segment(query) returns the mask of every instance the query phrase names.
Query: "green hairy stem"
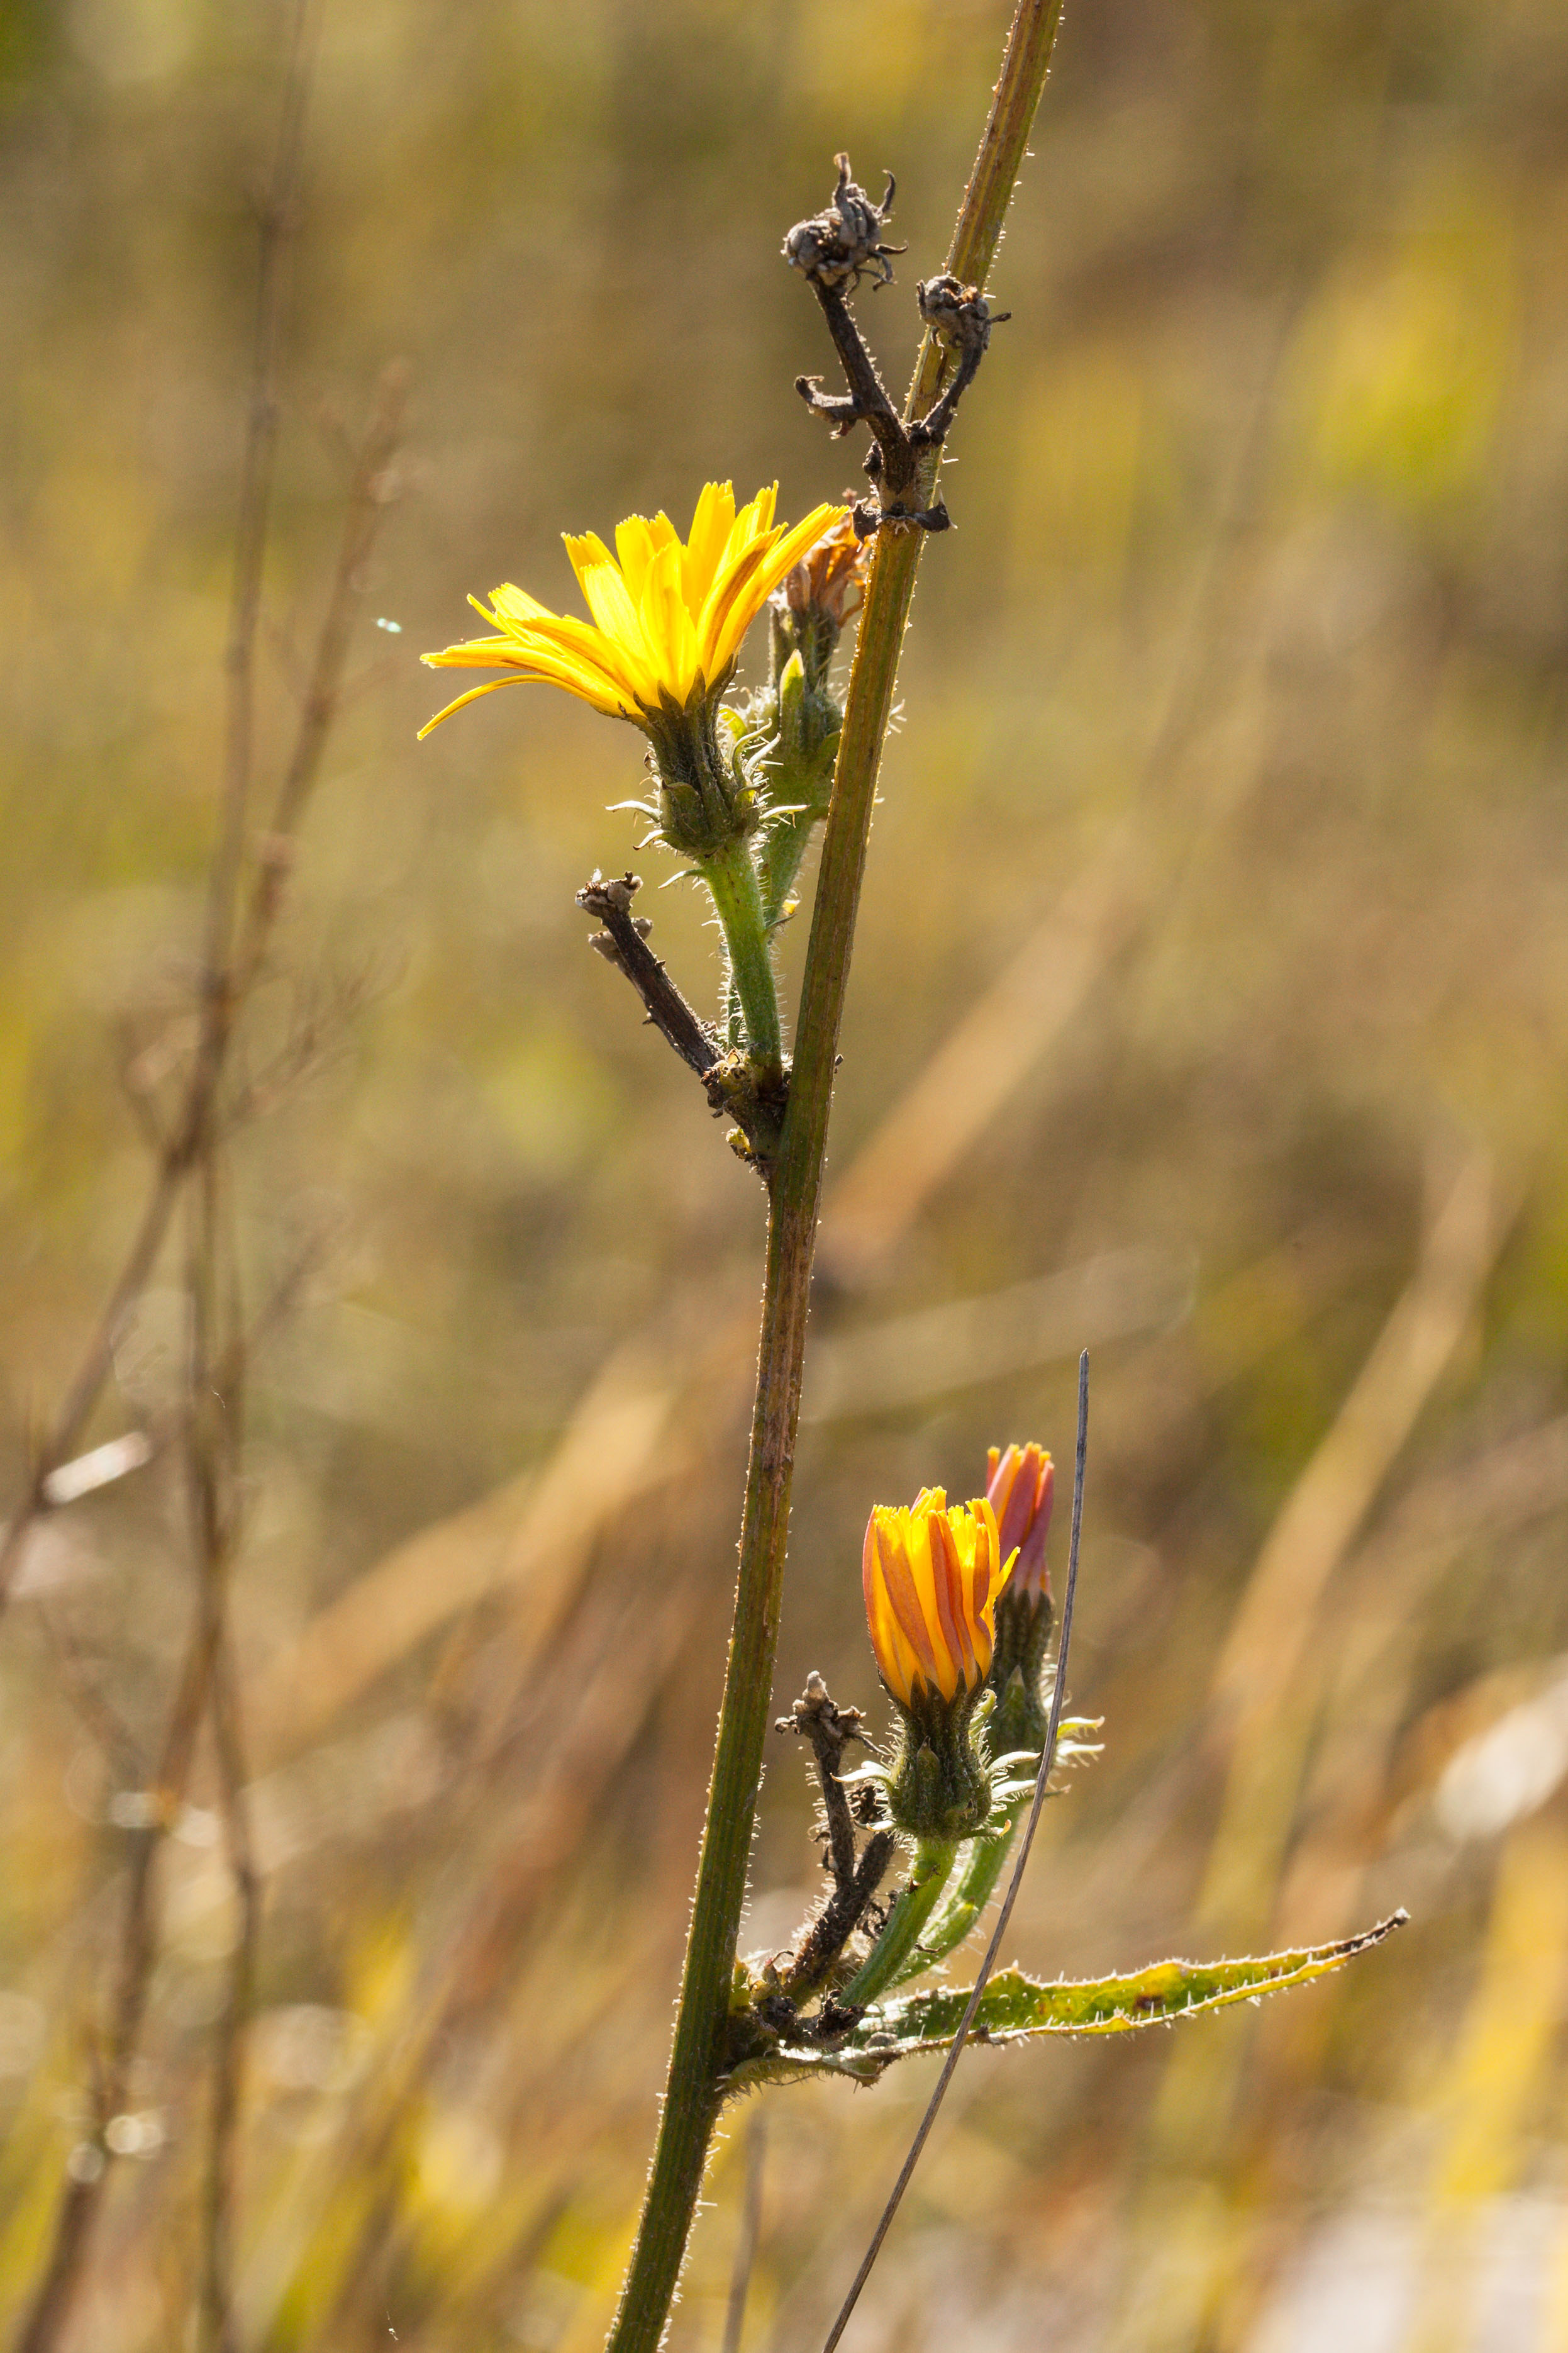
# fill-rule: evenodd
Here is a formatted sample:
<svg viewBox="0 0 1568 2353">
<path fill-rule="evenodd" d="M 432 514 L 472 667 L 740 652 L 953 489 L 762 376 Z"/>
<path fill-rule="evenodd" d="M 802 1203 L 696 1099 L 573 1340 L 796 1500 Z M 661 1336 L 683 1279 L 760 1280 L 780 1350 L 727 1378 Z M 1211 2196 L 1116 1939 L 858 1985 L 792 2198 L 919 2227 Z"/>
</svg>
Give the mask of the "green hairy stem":
<svg viewBox="0 0 1568 2353">
<path fill-rule="evenodd" d="M 613 2353 L 658 2353 L 674 2297 L 712 2137 L 758 1789 L 769 1726 L 812 1265 L 836 1063 L 877 780 L 924 533 L 905 526 L 878 533 L 847 695 L 808 945 L 788 1107 L 770 1187 L 768 1246 L 752 1442 L 742 1516 L 733 1628 L 665 2101 L 637 2239 L 609 2344 Z M 982 286 L 990 269 L 1044 85 L 1062 0 L 1018 0 L 988 121 L 947 261 L 955 276 Z M 927 335 L 907 413 L 924 415 L 941 385 L 945 364 L 940 346 Z M 934 485 L 941 451 L 931 450 L 924 470 Z"/>
<path fill-rule="evenodd" d="M 921 1843 L 908 1884 L 896 1898 L 884 1928 L 870 1954 L 840 1998 L 848 2006 L 860 2007 L 876 2000 L 884 1990 L 929 1966 L 934 1957 L 921 1942 L 921 1933 L 949 1880 L 957 1853 L 954 1844 L 929 1840 Z"/>
<path fill-rule="evenodd" d="M 729 1041 L 745 1045 L 753 1061 L 776 1071 L 782 1063 L 782 1031 L 776 982 L 768 944 L 768 930 L 758 874 L 746 840 L 741 838 L 701 864 L 700 871 L 712 897 L 724 936 L 728 964 L 726 997 L 738 1004 L 744 1034 Z"/>
<path fill-rule="evenodd" d="M 972 1842 L 964 1866 L 952 1884 L 940 1911 L 920 1940 L 920 1947 L 889 1982 L 900 1985 L 934 1965 L 958 1947 L 970 1934 L 992 1899 L 1013 1843 L 1016 1824 L 1004 1833 Z"/>
</svg>

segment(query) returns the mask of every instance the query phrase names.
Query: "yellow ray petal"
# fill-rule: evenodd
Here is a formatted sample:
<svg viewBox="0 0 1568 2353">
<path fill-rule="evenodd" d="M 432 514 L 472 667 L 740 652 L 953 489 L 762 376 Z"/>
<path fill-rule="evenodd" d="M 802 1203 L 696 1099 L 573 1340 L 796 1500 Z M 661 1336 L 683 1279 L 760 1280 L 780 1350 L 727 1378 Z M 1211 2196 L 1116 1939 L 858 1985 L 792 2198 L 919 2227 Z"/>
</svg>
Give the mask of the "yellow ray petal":
<svg viewBox="0 0 1568 2353">
<path fill-rule="evenodd" d="M 652 651 L 658 672 L 676 702 L 684 705 L 697 679 L 699 646 L 696 628 L 683 595 L 682 550 L 676 542 L 659 550 L 649 568 L 642 599 L 641 617 L 645 638 Z"/>
<path fill-rule="evenodd" d="M 686 547 L 682 568 L 685 599 L 694 617 L 701 613 L 736 518 L 732 484 L 707 483 L 699 498 Z"/>
<path fill-rule="evenodd" d="M 424 740 L 436 727 L 459 709 L 484 695 L 507 686 L 527 682 L 514 675 L 497 679 L 467 691 L 437 712 L 419 729 L 416 740 Z"/>
<path fill-rule="evenodd" d="M 499 626 L 551 617 L 548 608 L 513 584 L 506 583 L 495 587 L 491 593 L 491 605 Z M 469 598 L 480 611 L 485 609 L 476 599 Z"/>
<path fill-rule="evenodd" d="M 608 548 L 596 533 L 579 534 L 563 533 L 563 540 L 574 573 L 582 586 L 585 569 L 597 565 L 614 565 L 614 559 Z"/>
<path fill-rule="evenodd" d="M 651 520 L 634 515 L 618 523 L 616 533 L 616 554 L 627 590 L 634 602 L 640 607 L 648 569 L 660 548 L 679 543 L 669 518 L 662 512 Z"/>
<path fill-rule="evenodd" d="M 595 651 L 543 639 L 526 645 L 514 637 L 466 643 L 422 657 L 426 665 L 505 669 L 516 677 L 559 685 L 611 715 L 634 716 L 636 700 L 630 686 L 606 662 L 595 658 Z M 584 625 L 577 625 L 590 639 L 596 636 Z"/>
<path fill-rule="evenodd" d="M 584 564 L 579 575 L 583 592 L 598 630 L 609 640 L 646 662 L 653 653 L 646 638 L 639 614 L 617 565 L 607 557 L 604 562 Z"/>
<path fill-rule="evenodd" d="M 468 666 L 481 668 L 507 667 L 515 654 L 516 641 L 510 637 L 503 635 L 478 640 L 466 641 L 419 657 L 426 666 Z"/>
<path fill-rule="evenodd" d="M 793 529 L 748 543 L 716 582 L 700 626 L 705 676 L 716 680 L 732 666 L 747 629 L 767 598 L 800 556 L 847 512 L 846 509 L 823 504 Z"/>
<path fill-rule="evenodd" d="M 767 542 L 753 542 L 721 575 L 704 610 L 699 632 L 704 677 L 712 684 L 728 676 L 738 655 L 741 642 L 765 598 L 766 590 L 757 593 L 755 584 L 766 561 Z"/>
<path fill-rule="evenodd" d="M 778 487 L 776 481 L 761 489 L 736 515 L 731 543 L 737 548 L 771 531 L 773 525 Z"/>
</svg>

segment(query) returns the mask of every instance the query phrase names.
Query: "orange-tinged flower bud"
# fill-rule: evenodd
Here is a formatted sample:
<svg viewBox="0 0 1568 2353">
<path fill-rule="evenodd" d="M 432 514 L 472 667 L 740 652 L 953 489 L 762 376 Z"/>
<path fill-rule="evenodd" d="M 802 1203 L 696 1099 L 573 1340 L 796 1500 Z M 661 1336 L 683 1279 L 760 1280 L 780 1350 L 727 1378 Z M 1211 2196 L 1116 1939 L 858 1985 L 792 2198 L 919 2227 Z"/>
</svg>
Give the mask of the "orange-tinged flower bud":
<svg viewBox="0 0 1568 2353">
<path fill-rule="evenodd" d="M 1016 1552 L 1009 1583 L 1009 1592 L 1037 1597 L 1049 1588 L 1045 1555 L 1054 1498 L 1055 1469 L 1051 1456 L 1036 1443 L 1009 1445 L 1005 1451 L 994 1447 L 988 1450 L 987 1497 L 995 1514 L 1003 1559 Z"/>
<path fill-rule="evenodd" d="M 867 570 L 866 543 L 857 538 L 852 522 L 847 518 L 836 523 L 788 572 L 775 595 L 795 614 L 816 608 L 826 614 L 838 630 L 862 608 Z"/>
<path fill-rule="evenodd" d="M 891 1696 L 908 1710 L 928 1696 L 950 1702 L 977 1694 L 985 1683 L 994 1645 L 994 1606 L 1006 1577 L 994 1508 L 984 1497 L 950 1508 L 943 1490 L 923 1490 L 911 1507 L 875 1506 L 868 1526 L 863 1555 L 863 1583 L 868 1626 L 879 1672 Z"/>
<path fill-rule="evenodd" d="M 1037 1751 L 1045 1738 L 1047 1712 L 1046 1651 L 1052 1621 L 1052 1605 L 1045 1556 L 1056 1478 L 1051 1456 L 1036 1443 L 988 1451 L 988 1500 L 995 1512 L 1004 1557 L 1017 1548 L 1010 1577 L 994 1614 L 995 1635 L 990 1681 L 998 1703 L 994 1728 L 999 1753 Z"/>
</svg>

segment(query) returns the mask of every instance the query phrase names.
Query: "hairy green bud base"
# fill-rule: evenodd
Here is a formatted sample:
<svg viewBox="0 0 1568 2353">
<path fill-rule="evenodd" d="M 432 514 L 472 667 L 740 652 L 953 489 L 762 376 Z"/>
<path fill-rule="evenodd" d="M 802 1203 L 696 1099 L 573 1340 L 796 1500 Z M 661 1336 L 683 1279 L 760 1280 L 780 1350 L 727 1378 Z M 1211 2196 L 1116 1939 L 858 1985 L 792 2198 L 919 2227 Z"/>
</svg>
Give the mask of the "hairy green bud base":
<svg viewBox="0 0 1568 2353">
<path fill-rule="evenodd" d="M 885 1783 L 889 1817 L 897 1830 L 918 1840 L 963 1841 L 984 1830 L 991 1816 L 993 1802 L 984 1722 L 975 1722 L 977 1694 L 963 1693 L 952 1701 L 921 1689 L 911 1707 L 899 1706 L 901 1738 Z"/>
<path fill-rule="evenodd" d="M 714 701 L 709 689 L 700 686 L 683 708 L 667 701 L 658 713 L 648 713 L 645 722 L 651 742 L 656 796 L 651 810 L 660 838 L 672 851 L 701 864 L 719 856 L 754 832 L 760 820 L 759 789 L 739 756 L 726 760 L 719 741 Z"/>
</svg>

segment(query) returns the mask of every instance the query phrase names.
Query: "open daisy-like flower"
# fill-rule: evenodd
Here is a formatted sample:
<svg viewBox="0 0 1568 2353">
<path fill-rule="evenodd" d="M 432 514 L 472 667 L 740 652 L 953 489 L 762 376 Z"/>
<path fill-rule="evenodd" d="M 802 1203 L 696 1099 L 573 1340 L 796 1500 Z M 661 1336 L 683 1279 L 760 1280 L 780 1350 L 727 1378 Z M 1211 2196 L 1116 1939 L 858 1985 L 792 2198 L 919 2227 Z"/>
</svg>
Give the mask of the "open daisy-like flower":
<svg viewBox="0 0 1568 2353">
<path fill-rule="evenodd" d="M 773 524 L 777 484 L 764 488 L 737 512 L 731 484 L 708 484 L 702 491 L 685 543 L 666 514 L 627 517 L 616 529 L 615 555 L 595 533 L 564 540 L 593 620 L 556 615 L 514 585 L 496 587 L 489 606 L 469 599 L 496 634 L 423 656 L 427 665 L 500 670 L 504 674 L 460 695 L 426 723 L 422 736 L 463 705 L 502 686 L 532 681 L 558 685 L 605 714 L 632 721 L 658 740 L 675 716 L 699 703 L 710 709 L 732 673 L 747 628 L 784 577 L 847 511 L 821 504 L 792 529 Z"/>
</svg>

